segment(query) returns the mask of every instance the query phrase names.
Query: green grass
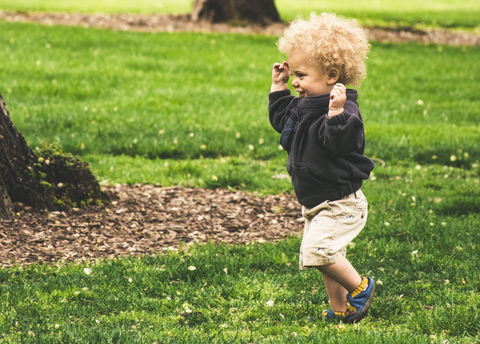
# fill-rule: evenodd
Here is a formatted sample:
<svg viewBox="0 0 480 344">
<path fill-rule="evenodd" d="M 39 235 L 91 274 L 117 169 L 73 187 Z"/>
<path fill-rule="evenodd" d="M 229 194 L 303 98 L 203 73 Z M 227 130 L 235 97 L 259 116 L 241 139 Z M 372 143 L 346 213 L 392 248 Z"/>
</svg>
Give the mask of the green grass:
<svg viewBox="0 0 480 344">
<path fill-rule="evenodd" d="M 307 322 L 307 316 L 318 316 L 327 306 L 327 297 L 318 271 L 297 272 L 299 239 L 293 237 L 274 244 L 254 244 L 245 246 L 207 245 L 141 257 L 80 263 L 37 264 L 0 269 L 0 343 L 225 343 L 278 343 L 437 343 L 447 339 L 458 344 L 479 342 L 480 269 L 476 261 L 480 248 L 479 141 L 478 48 L 407 44 L 398 45 L 373 43 L 368 66 L 369 77 L 359 91 L 362 114 L 366 122 L 367 155 L 385 161 L 385 168 L 379 163 L 363 188 L 371 206 L 367 226 L 348 251 L 348 257 L 361 273 L 381 281 L 369 317 L 356 326 Z M 184 33 L 136 33 L 0 22 L 3 61 L 0 71 L 0 90 L 8 105 L 13 121 L 32 147 L 46 138 L 60 142 L 64 150 L 83 157 L 103 183 L 145 183 L 182 186 L 239 188 L 261 194 L 291 192 L 288 179 L 271 179 L 275 175 L 284 173 L 285 152 L 278 150 L 279 135 L 272 130 L 267 119 L 267 95 L 270 85 L 271 64 L 284 58 L 275 48 L 275 37 Z"/>
<path fill-rule="evenodd" d="M 297 272 L 299 239 L 293 237 L 273 244 L 183 246 L 179 251 L 167 251 L 138 258 L 125 258 L 75 264 L 62 262 L 0 269 L 0 331 L 3 343 L 168 343 L 277 343 L 281 342 L 306 343 L 420 343 L 439 343 L 445 339 L 458 343 L 474 343 L 479 341 L 480 270 L 475 258 L 480 253 L 479 214 L 478 173 L 455 168 L 439 168 L 431 166 L 398 166 L 378 168 L 364 187 L 370 208 L 367 225 L 348 250 L 348 258 L 362 274 L 374 277 L 377 282 L 375 299 L 368 317 L 356 326 L 307 321 L 308 316 L 318 317 L 329 303 L 318 271 Z"/>
<path fill-rule="evenodd" d="M 276 0 L 276 6 L 283 20 L 290 21 L 299 15 L 307 16 L 313 11 L 320 12 L 332 12 L 342 15 L 356 18 L 366 25 L 397 26 L 424 26 L 457 27 L 480 30 L 480 23 L 478 19 L 480 11 L 480 3 L 475 0 L 434 0 L 418 1 L 410 0 L 404 1 L 396 0 L 382 1 L 360 0 L 340 0 L 335 2 L 323 0 L 301 0 L 293 2 L 288 0 Z M 193 0 L 177 0 L 173 1 L 159 0 L 140 0 L 136 1 L 116 0 L 103 0 L 99 1 L 87 0 L 17 0 L 13 2 L 9 0 L 0 0 L 0 9 L 14 11 L 38 11 L 126 13 L 191 13 L 193 5 Z"/>
<path fill-rule="evenodd" d="M 266 109 L 272 63 L 285 58 L 275 49 L 275 37 L 235 35 L 181 33 L 131 33 L 69 27 L 51 27 L 29 24 L 0 23 L 3 35 L 3 68 L 0 72 L 0 91 L 4 96 L 15 124 L 34 148 L 45 138 L 59 141 L 65 151 L 87 158 L 101 179 L 108 179 L 110 183 L 144 181 L 173 185 L 205 185 L 211 176 L 199 176 L 196 181 L 189 180 L 188 175 L 201 175 L 196 171 L 178 174 L 175 169 L 197 169 L 208 160 L 220 182 L 214 180 L 216 186 L 242 187 L 251 191 L 277 192 L 286 188 L 285 181 L 270 179 L 284 165 L 285 153 L 279 149 L 279 135 L 271 129 Z M 398 45 L 373 43 L 368 65 L 368 78 L 359 90 L 361 109 L 365 121 L 368 141 L 366 154 L 393 164 L 401 160 L 414 164 L 436 164 L 471 168 L 480 158 L 478 111 L 480 104 L 475 85 L 480 76 L 480 70 L 476 67 L 479 48 L 407 44 Z M 115 161 L 135 167 L 122 176 L 115 170 L 109 170 Z"/>
</svg>

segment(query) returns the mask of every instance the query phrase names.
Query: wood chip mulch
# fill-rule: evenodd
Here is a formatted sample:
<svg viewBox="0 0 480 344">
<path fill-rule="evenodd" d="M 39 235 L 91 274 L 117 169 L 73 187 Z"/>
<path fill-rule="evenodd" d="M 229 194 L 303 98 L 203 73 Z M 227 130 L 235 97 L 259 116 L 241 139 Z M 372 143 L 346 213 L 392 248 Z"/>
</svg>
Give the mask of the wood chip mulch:
<svg viewBox="0 0 480 344">
<path fill-rule="evenodd" d="M 195 22 L 191 20 L 190 14 L 122 14 L 86 13 L 58 13 L 36 12 L 18 12 L 0 11 L 0 20 L 15 22 L 33 22 L 48 25 L 74 25 L 86 27 L 93 27 L 127 31 L 176 32 L 186 31 L 193 32 L 212 32 L 250 34 L 281 35 L 287 24 L 277 23 L 266 26 L 253 25 L 249 26 L 232 26 L 225 23 L 219 23 L 213 24 L 205 22 Z M 373 27 L 364 27 L 369 40 L 398 43 L 410 41 L 427 44 L 443 44 L 459 46 L 480 46 L 480 34 L 458 30 L 452 30 L 436 28 L 415 29 L 408 27 L 389 28 Z"/>
<path fill-rule="evenodd" d="M 283 195 L 256 197 L 250 194 L 219 189 L 215 190 L 174 187 L 161 187 L 150 185 L 118 185 L 104 187 L 105 191 L 117 198 L 108 206 L 77 209 L 61 212 L 34 211 L 29 207 L 19 203 L 15 204 L 16 216 L 10 221 L 0 221 L 0 267 L 23 263 L 28 264 L 40 261 L 47 262 L 85 260 L 92 260 L 96 258 L 113 258 L 117 256 L 152 254 L 178 248 L 180 242 L 187 243 L 204 242 L 247 243 L 267 241 L 271 242 L 294 235 L 301 235 L 303 228 L 300 206 L 293 195 Z"/>
</svg>

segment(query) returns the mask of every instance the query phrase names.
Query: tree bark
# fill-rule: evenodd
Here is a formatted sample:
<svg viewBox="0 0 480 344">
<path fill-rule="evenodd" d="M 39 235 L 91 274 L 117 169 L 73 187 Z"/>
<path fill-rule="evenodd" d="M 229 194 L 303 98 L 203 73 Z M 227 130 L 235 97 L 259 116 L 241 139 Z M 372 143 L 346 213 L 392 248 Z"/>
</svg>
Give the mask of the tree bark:
<svg viewBox="0 0 480 344">
<path fill-rule="evenodd" d="M 13 206 L 9 197 L 5 186 L 2 178 L 0 176 L 0 219 L 9 219 L 12 217 L 13 213 Z"/>
<path fill-rule="evenodd" d="M 207 21 L 212 23 L 229 22 L 235 24 L 250 23 L 266 25 L 276 22 L 282 22 L 273 0 L 195 0 L 192 16 L 192 21 Z"/>
<path fill-rule="evenodd" d="M 0 219 L 6 219 L 10 217 L 13 211 L 12 203 L 19 202 L 41 210 L 55 210 L 68 207 L 94 204 L 102 200 L 107 201 L 109 197 L 102 192 L 98 183 L 88 168 L 88 164 L 80 162 L 77 158 L 65 154 L 57 149 L 50 149 L 45 159 L 37 157 L 28 145 L 22 134 L 16 128 L 11 120 L 7 107 L 0 94 Z"/>
</svg>

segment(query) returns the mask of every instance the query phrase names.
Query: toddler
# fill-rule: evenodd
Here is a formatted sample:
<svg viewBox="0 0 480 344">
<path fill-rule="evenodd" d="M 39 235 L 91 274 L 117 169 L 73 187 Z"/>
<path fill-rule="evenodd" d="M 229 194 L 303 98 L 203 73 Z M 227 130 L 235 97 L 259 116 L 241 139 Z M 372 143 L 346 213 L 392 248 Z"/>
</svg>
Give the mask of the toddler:
<svg viewBox="0 0 480 344">
<path fill-rule="evenodd" d="M 287 54 L 289 60 L 273 65 L 271 91 L 269 95 L 269 117 L 273 128 L 281 134 L 280 143 L 288 153 L 287 166 L 296 196 L 302 207 L 302 214 L 305 220 L 304 234 L 300 250 L 300 269 L 315 268 L 321 271 L 332 309 L 323 312 L 323 317 L 328 320 L 339 318 L 348 323 L 359 322 L 367 313 L 374 295 L 374 282 L 372 278 L 361 277 L 346 257 L 346 246 L 362 231 L 367 219 L 367 202 L 360 188 L 374 167 L 374 163 L 364 155 L 365 143 L 364 127 L 357 100 L 357 90 L 348 89 L 343 85 L 357 85 L 366 75 L 364 60 L 370 47 L 363 31 L 354 21 L 323 13 L 319 16 L 312 12 L 309 20 L 298 19 L 292 22 L 277 43 L 279 50 Z M 287 84 L 291 74 L 293 78 L 292 85 L 299 97 L 292 96 Z"/>
</svg>

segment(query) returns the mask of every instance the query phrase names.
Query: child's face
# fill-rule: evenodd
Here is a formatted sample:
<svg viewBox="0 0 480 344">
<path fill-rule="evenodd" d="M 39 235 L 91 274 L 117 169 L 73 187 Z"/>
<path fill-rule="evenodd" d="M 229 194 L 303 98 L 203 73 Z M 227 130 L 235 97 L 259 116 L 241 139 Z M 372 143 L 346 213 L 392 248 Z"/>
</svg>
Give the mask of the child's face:
<svg viewBox="0 0 480 344">
<path fill-rule="evenodd" d="M 292 85 L 299 94 L 299 97 L 315 96 L 318 95 L 329 94 L 335 84 L 328 85 L 329 81 L 328 77 L 309 64 L 308 54 L 300 52 L 296 52 L 289 56 L 288 61 L 290 71 L 293 77 Z"/>
</svg>

